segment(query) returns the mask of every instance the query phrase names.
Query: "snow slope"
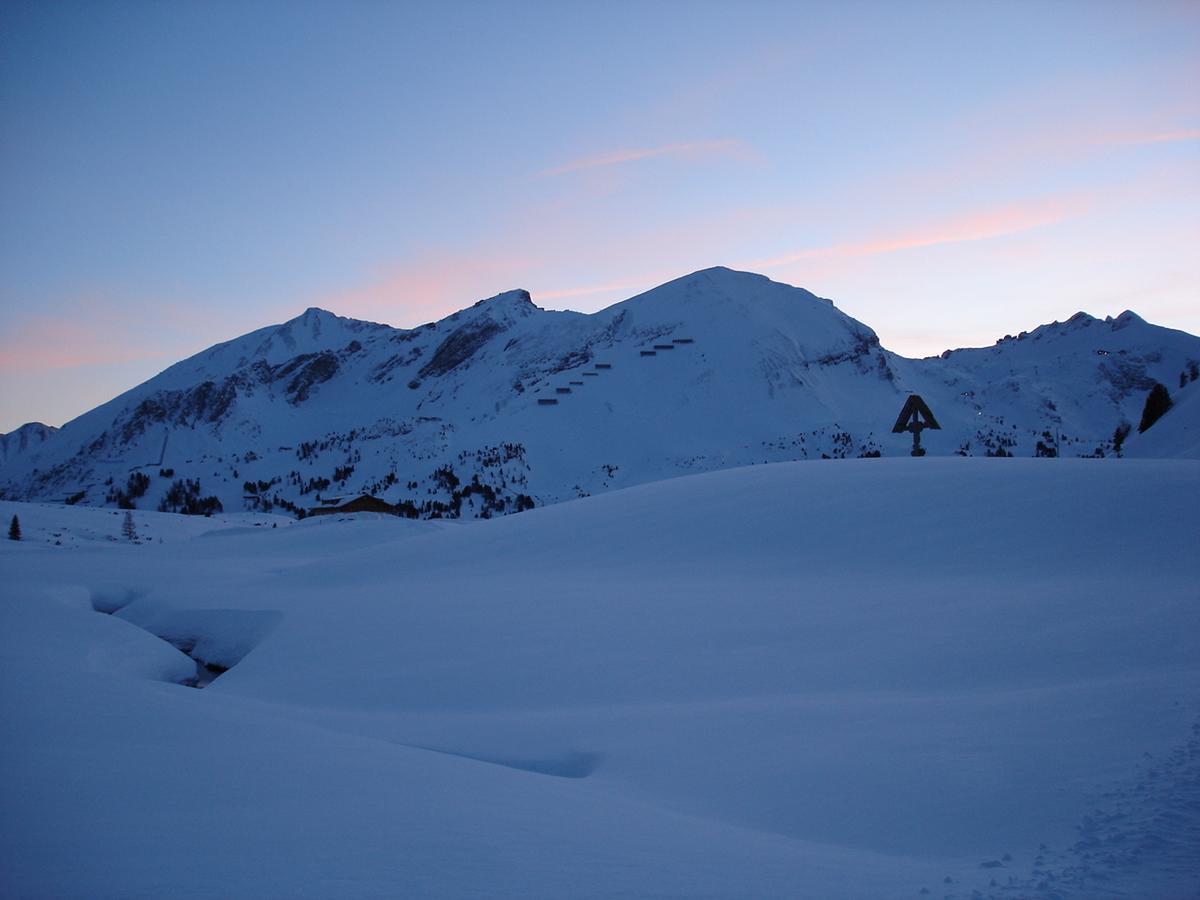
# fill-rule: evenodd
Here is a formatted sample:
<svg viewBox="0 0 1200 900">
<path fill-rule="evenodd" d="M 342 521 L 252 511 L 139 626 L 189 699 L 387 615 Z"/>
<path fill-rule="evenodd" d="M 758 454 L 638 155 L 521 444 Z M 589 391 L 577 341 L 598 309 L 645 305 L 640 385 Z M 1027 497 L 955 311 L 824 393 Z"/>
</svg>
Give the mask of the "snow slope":
<svg viewBox="0 0 1200 900">
<path fill-rule="evenodd" d="M 1130 457 L 1153 458 L 1200 458 L 1200 380 L 1190 382 L 1170 392 L 1173 406 L 1144 433 L 1131 432 L 1124 453 Z"/>
<path fill-rule="evenodd" d="M 366 515 L 312 519 L 282 527 L 134 513 L 163 543 L 3 541 L 0 640 L 8 672 L 0 692 L 0 869 L 13 896 L 856 897 L 1194 897 L 1200 887 L 1200 558 L 1195 555 L 1200 464 L 1191 460 L 853 459 L 757 466 L 673 479 L 486 522 L 419 522 Z M 0 502 L 0 516 L 74 534 L 92 529 L 97 510 Z M 202 691 L 179 686 L 195 665 L 152 631 L 230 669 Z"/>
<path fill-rule="evenodd" d="M 955 351 L 925 360 L 908 360 L 882 348 L 874 331 L 809 292 L 753 274 L 717 268 L 695 272 L 592 315 L 541 310 L 523 290 L 497 295 L 438 322 L 407 331 L 346 319 L 320 310 L 211 348 L 81 417 L 0 470 L 0 486 L 7 498 L 160 508 L 175 482 L 190 480 L 197 497 L 215 497 L 226 512 L 310 509 L 322 498 L 371 493 L 425 516 L 482 517 L 690 473 L 785 460 L 909 454 L 910 437 L 890 430 L 910 391 L 926 398 L 943 428 L 922 440 L 931 454 L 1113 455 L 1113 432 L 1123 422 L 1138 422 L 1147 391 L 1158 380 L 1170 386 L 1200 358 L 1200 337 L 1147 324 L 1131 312 L 1102 322 L 1083 313 L 983 349 Z M 1194 450 L 1164 443 L 1155 453 L 1189 456 Z"/>
</svg>

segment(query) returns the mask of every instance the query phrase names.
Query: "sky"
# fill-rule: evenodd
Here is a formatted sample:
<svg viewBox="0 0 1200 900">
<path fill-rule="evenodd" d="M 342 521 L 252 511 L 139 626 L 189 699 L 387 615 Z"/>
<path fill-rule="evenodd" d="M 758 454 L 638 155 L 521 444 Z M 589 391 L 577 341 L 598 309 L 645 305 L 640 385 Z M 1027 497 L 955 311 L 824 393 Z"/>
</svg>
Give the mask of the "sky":
<svg viewBox="0 0 1200 900">
<path fill-rule="evenodd" d="M 1085 310 L 1100 317 L 1132 309 L 1150 321 L 1200 334 L 1200 2 L 768 2 L 442 2 L 28 2 L 5 0 L 0 18 L 0 433 L 33 419 L 57 426 L 214 343 L 292 318 L 310 306 L 402 327 L 417 326 L 507 289 L 526 288 L 539 306 L 592 312 L 696 269 L 725 264 L 807 288 L 875 329 L 885 347 L 911 357 L 977 345 Z"/>
</svg>

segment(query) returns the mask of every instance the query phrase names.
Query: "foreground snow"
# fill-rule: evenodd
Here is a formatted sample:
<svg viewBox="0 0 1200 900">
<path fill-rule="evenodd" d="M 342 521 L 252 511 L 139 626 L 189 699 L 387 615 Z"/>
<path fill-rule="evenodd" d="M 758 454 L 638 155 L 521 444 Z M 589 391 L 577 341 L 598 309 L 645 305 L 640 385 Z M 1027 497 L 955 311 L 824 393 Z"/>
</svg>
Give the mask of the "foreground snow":
<svg viewBox="0 0 1200 900">
<path fill-rule="evenodd" d="M 18 512 L 30 540 L 1 543 L 0 644 L 6 664 L 0 737 L 0 861 L 6 893 L 18 896 L 583 896 L 780 897 L 1055 896 L 1193 896 L 1200 888 L 1200 626 L 1197 504 L 1200 464 L 1186 461 L 928 459 L 835 461 L 761 466 L 663 482 L 487 522 L 417 522 L 361 516 L 343 520 L 189 519 L 138 513 L 149 545 L 113 543 L 122 520 L 104 511 L 0 502 L 0 522 Z M 153 631 L 230 670 L 203 691 L 180 686 L 196 665 Z"/>
</svg>

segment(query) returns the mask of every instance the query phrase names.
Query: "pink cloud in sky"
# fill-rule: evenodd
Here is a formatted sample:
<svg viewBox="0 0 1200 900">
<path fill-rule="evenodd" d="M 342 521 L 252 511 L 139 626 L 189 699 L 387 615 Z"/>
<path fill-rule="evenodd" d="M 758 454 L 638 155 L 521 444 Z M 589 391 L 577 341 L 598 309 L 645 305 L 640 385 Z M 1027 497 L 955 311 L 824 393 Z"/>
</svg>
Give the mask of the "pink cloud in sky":
<svg viewBox="0 0 1200 900">
<path fill-rule="evenodd" d="M 1200 140 L 1200 128 L 1160 131 L 1138 131 L 1122 133 L 1114 133 L 1100 136 L 1095 139 L 1096 143 L 1115 145 L 1133 145 Z"/>
<path fill-rule="evenodd" d="M 1081 164 L 1100 159 L 1123 161 L 1141 157 L 1142 161 L 1154 158 L 1149 148 L 1200 140 L 1200 94 L 1195 89 L 1197 71 L 1194 65 L 1147 66 L 1143 63 L 1123 65 L 1118 61 L 1101 72 L 1080 73 L 1035 87 L 1024 86 L 974 106 L 960 117 L 948 119 L 927 136 L 929 168 L 892 177 L 893 185 L 912 197 L 931 192 L 942 195 L 955 190 L 974 190 L 981 184 L 1004 185 L 1011 190 L 1031 182 L 1036 183 L 1057 172 L 1065 179 L 1077 179 Z"/>
<path fill-rule="evenodd" d="M 656 284 L 661 282 L 652 280 L 660 276 L 651 276 L 648 278 L 635 281 L 631 280 L 581 287 L 538 291 L 533 295 L 536 302 L 544 301 L 549 302 L 565 299 L 603 293 L 646 290 L 646 284 Z M 661 280 L 669 280 L 669 275 Z"/>
<path fill-rule="evenodd" d="M 540 178 L 632 162 L 655 157 L 672 156 L 695 158 L 723 157 L 744 160 L 753 158 L 754 154 L 749 145 L 739 139 L 722 139 L 669 144 L 656 147 L 619 150 L 604 154 L 579 158 L 537 173 Z"/>
<path fill-rule="evenodd" d="M 311 298 L 310 303 L 343 315 L 384 320 L 401 327 L 412 327 L 454 312 L 478 300 L 515 287 L 526 278 L 531 265 L 530 261 L 517 255 L 505 255 L 466 249 L 459 253 L 441 252 L 426 255 L 416 260 L 396 265 L 363 285 Z"/>
<path fill-rule="evenodd" d="M 730 233 L 749 233 L 783 225 L 793 211 L 769 209 L 735 209 L 665 225 L 613 228 L 596 217 L 589 202 L 568 203 L 558 200 L 526 207 L 488 239 L 456 247 L 432 248 L 387 267 L 357 286 L 313 296 L 300 305 L 317 305 L 341 314 L 385 321 L 407 328 L 454 312 L 478 300 L 508 289 L 527 288 L 538 305 L 552 305 L 574 298 L 600 298 L 609 302 L 624 298 L 691 271 L 711 265 L 727 255 Z M 592 283 L 578 273 L 581 269 L 598 273 Z M 571 306 L 600 308 L 593 302 Z"/>
<path fill-rule="evenodd" d="M 1200 129 L 1174 127 L 1145 123 L 1127 127 L 1094 128 L 1075 122 L 1066 122 L 1055 128 L 1048 128 L 1042 133 L 1017 141 L 995 153 L 990 160 L 995 164 L 1038 161 L 1042 163 L 1058 161 L 1065 162 L 1107 149 L 1184 142 L 1200 139 Z"/>
<path fill-rule="evenodd" d="M 139 361 L 164 356 L 162 348 L 151 351 L 146 344 L 117 340 L 110 331 L 97 331 L 95 323 L 78 321 L 55 316 L 36 316 L 26 320 L 0 339 L 0 372 L 36 372 Z"/>
<path fill-rule="evenodd" d="M 0 341 L 0 372 L 25 374 L 50 371 L 155 361 L 171 364 L 218 341 L 230 339 L 242 330 L 262 327 L 264 308 L 247 303 L 242 311 L 215 316 L 198 304 L 163 298 L 124 298 L 119 300 L 105 292 L 88 291 L 64 298 L 55 304 L 63 311 L 56 315 L 28 315 L 10 323 Z"/>
<path fill-rule="evenodd" d="M 1031 229 L 1064 221 L 1082 215 L 1095 205 L 1091 196 L 1079 194 L 1052 198 L 981 210 L 931 225 L 909 229 L 901 233 L 860 241 L 800 250 L 777 257 L 755 260 L 744 265 L 753 270 L 778 267 L 809 260 L 827 260 L 869 256 L 938 245 L 982 240 L 1020 233 Z"/>
</svg>

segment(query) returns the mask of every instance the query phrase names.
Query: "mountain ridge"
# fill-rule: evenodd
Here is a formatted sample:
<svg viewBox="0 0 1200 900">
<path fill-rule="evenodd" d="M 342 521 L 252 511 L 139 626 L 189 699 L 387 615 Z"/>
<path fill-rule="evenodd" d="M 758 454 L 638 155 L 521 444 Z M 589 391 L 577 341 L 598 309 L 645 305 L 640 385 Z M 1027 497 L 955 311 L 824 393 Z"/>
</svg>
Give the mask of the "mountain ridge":
<svg viewBox="0 0 1200 900">
<path fill-rule="evenodd" d="M 439 320 L 409 330 L 353 319 L 312 306 L 294 318 L 209 347 L 67 424 L 0 468 L 0 488 L 8 499 L 68 499 L 88 503 L 165 503 L 174 480 L 190 480 L 226 507 L 306 509 L 331 493 L 372 493 L 422 515 L 490 515 L 683 473 L 789 459 L 907 454 L 908 436 L 890 434 L 890 426 L 907 393 L 921 393 L 935 410 L 944 430 L 925 436 L 929 453 L 972 455 L 1114 455 L 1117 429 L 1138 417 L 1145 392 L 1158 380 L 1172 387 L 1200 357 L 1200 338 L 1147 323 L 1131 311 L 1101 321 L 1084 313 L 1005 338 L 987 348 L 961 348 L 915 361 L 886 350 L 875 331 L 811 292 L 750 273 L 714 266 L 670 281 L 592 314 L 541 309 L 522 288 L 495 294 Z M 126 482 L 136 469 L 152 483 L 136 498 Z"/>
</svg>

